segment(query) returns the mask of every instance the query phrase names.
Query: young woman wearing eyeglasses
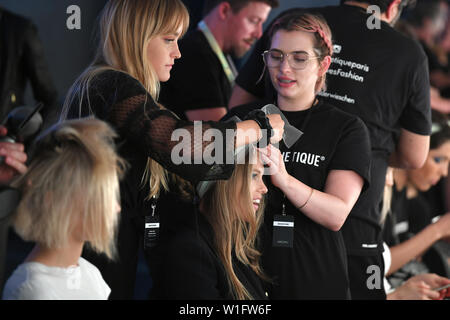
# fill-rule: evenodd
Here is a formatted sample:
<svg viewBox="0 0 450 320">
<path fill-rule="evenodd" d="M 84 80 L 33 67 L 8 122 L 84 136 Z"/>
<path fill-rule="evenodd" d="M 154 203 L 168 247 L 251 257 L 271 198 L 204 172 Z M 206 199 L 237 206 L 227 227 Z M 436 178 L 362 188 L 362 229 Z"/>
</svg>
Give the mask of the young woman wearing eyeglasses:
<svg viewBox="0 0 450 320">
<path fill-rule="evenodd" d="M 317 93 L 323 89 L 333 50 L 330 30 L 323 18 L 307 13 L 285 15 L 273 25 L 271 32 L 272 38 L 269 49 L 263 55 L 268 73 L 277 93 L 275 104 L 279 107 L 290 123 L 304 133 L 290 149 L 280 144 L 280 150 L 272 146 L 261 152 L 272 173 L 262 235 L 263 243 L 263 268 L 272 279 L 273 284 L 268 290 L 270 299 L 350 299 L 345 246 L 339 230 L 341 228 L 369 178 L 370 149 L 367 129 L 359 118 L 341 111 L 317 98 Z M 249 110 L 249 105 L 232 109 L 232 114 L 241 115 Z"/>
</svg>

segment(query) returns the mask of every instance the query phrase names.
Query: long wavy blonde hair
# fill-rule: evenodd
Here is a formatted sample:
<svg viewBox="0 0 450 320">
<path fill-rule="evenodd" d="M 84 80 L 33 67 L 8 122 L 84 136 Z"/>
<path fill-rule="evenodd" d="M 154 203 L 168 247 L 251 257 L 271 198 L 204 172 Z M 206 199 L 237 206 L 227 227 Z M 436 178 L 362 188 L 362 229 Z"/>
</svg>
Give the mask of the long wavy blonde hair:
<svg viewBox="0 0 450 320">
<path fill-rule="evenodd" d="M 201 203 L 201 211 L 205 213 L 204 215 L 211 225 L 214 232 L 214 244 L 217 253 L 225 269 L 229 286 L 233 297 L 240 300 L 249 299 L 254 299 L 235 274 L 233 267 L 232 256 L 233 250 L 238 260 L 249 267 L 262 279 L 268 280 L 260 266 L 260 260 L 261 254 L 256 247 L 257 235 L 263 220 L 264 204 L 263 198 L 256 213 L 254 212 L 252 196 L 250 189 L 253 167 L 251 161 L 244 164 L 237 164 L 233 173 L 230 179 L 217 181 L 205 194 L 202 198 Z"/>
<path fill-rule="evenodd" d="M 156 102 L 159 95 L 160 83 L 157 75 L 149 60 L 147 49 L 149 41 L 156 36 L 174 33 L 181 27 L 183 36 L 189 25 L 189 14 L 183 3 L 179 0 L 109 0 L 101 12 L 99 23 L 99 31 L 100 41 L 94 61 L 78 78 L 69 90 L 64 103 L 61 119 L 65 119 L 73 103 L 78 100 L 80 111 L 83 100 L 87 100 L 90 113 L 93 114 L 89 99 L 89 83 L 96 75 L 107 70 L 114 70 L 124 72 L 138 80 Z M 143 182 L 150 185 L 150 197 L 158 195 L 161 187 L 168 190 L 170 176 L 163 167 L 148 157 L 146 171 L 143 175 Z"/>
</svg>

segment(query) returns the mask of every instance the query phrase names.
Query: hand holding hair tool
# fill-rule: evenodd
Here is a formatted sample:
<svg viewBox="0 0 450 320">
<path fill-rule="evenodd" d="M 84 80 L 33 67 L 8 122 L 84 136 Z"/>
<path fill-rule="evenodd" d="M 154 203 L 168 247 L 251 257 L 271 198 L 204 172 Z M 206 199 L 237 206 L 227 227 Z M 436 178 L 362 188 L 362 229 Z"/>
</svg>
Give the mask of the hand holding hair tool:
<svg viewBox="0 0 450 320">
<path fill-rule="evenodd" d="M 11 110 L 7 117 L 3 122 L 8 131 L 6 136 L 0 137 L 0 142 L 8 142 L 13 143 L 18 142 L 26 142 L 30 138 L 34 136 L 41 128 L 43 120 L 39 112 L 42 109 L 43 105 L 42 103 L 38 103 L 34 108 L 23 106 L 15 108 Z M 4 157 L 0 157 L 0 164 L 2 164 L 4 160 Z"/>
</svg>

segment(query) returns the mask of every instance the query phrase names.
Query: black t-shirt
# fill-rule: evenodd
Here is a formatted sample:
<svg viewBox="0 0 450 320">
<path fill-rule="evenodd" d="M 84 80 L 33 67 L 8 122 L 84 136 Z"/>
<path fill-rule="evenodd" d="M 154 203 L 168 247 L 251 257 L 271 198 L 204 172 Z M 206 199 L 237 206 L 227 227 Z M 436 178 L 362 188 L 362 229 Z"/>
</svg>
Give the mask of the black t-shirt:
<svg viewBox="0 0 450 320">
<path fill-rule="evenodd" d="M 159 299 L 208 300 L 233 299 L 227 279 L 224 267 L 219 258 L 214 247 L 214 234 L 211 226 L 202 214 L 185 212 L 188 216 L 184 223 L 177 226 L 176 234 L 161 241 L 158 267 L 152 275 L 153 285 L 151 298 Z M 232 261 L 235 274 L 254 299 L 261 300 L 267 299 L 261 280 L 253 270 L 238 260 L 233 253 Z"/>
<path fill-rule="evenodd" d="M 387 214 L 385 222 L 383 226 L 383 239 L 386 244 L 390 247 L 400 244 L 401 241 L 407 239 L 409 231 L 409 225 L 408 216 L 405 211 L 407 205 L 406 192 L 406 188 L 400 191 L 395 188 L 394 187 L 391 202 L 391 208 L 388 214 Z"/>
<path fill-rule="evenodd" d="M 372 157 L 377 159 L 372 165 L 371 176 L 378 181 L 371 181 L 371 191 L 356 204 L 350 216 L 359 218 L 378 228 L 379 224 L 379 205 L 384 186 L 384 180 L 389 156 L 395 148 L 396 140 L 400 127 L 418 134 L 429 135 L 431 127 L 431 113 L 427 59 L 419 44 L 396 31 L 385 22 L 381 22 L 381 28 L 372 30 L 367 27 L 368 15 L 359 7 L 344 5 L 336 7 L 311 8 L 307 10 L 323 14 L 333 32 L 334 52 L 331 65 L 327 75 L 327 91 L 319 94 L 327 101 L 346 112 L 359 116 L 368 127 L 372 148 Z M 259 98 L 274 99 L 274 92 L 269 78 L 256 84 L 264 66 L 261 53 L 270 46 L 267 31 L 256 45 L 250 58 L 240 71 L 235 83 Z M 285 12 L 294 12 L 300 9 L 293 9 Z"/>
<path fill-rule="evenodd" d="M 227 107 L 229 99 L 231 95 L 231 85 L 217 56 L 211 48 L 206 38 L 200 30 L 193 30 L 184 37 L 179 43 L 179 47 L 181 54 L 181 58 L 175 61 L 169 81 L 162 84 L 159 101 L 165 106 L 176 113 L 180 118 L 185 119 L 185 112 L 189 110 L 213 108 L 218 107 Z"/>
<path fill-rule="evenodd" d="M 275 281 L 270 291 L 270 299 L 348 299 L 348 280 L 345 248 L 341 233 L 332 231 L 316 223 L 304 215 L 286 199 L 286 213 L 295 217 L 294 232 L 294 248 L 272 247 L 272 228 L 274 215 L 281 214 L 283 198 L 283 193 L 268 181 L 269 192 L 262 234 L 263 242 L 263 265 L 265 270 Z M 305 132 L 297 143 L 289 149 L 281 142 L 280 149 L 283 154 L 287 169 L 290 174 L 312 188 L 323 191 L 330 170 L 353 170 L 363 178 L 366 187 L 370 178 L 369 170 L 370 164 L 370 147 L 367 129 L 361 120 L 354 116 L 343 112 L 328 104 L 320 102 L 311 109 L 297 112 L 283 112 L 289 123 Z M 261 103 L 231 109 L 230 115 L 236 115 L 242 118 L 250 110 L 263 107 Z M 310 111 L 311 113 L 308 122 L 303 124 Z"/>
</svg>

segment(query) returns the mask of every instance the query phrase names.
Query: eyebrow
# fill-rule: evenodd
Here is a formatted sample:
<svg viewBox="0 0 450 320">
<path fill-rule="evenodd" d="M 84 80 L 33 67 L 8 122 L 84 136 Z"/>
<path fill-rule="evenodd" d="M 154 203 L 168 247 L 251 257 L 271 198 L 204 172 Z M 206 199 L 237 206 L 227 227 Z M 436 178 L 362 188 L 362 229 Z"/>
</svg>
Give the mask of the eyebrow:
<svg viewBox="0 0 450 320">
<path fill-rule="evenodd" d="M 179 36 L 180 34 L 180 32 L 170 32 L 164 35 L 165 36 Z"/>
<path fill-rule="evenodd" d="M 260 169 L 254 168 L 253 171 L 262 175 L 264 173 L 264 169 Z"/>
<path fill-rule="evenodd" d="M 309 54 L 307 51 L 301 50 L 296 50 L 298 51 L 294 51 L 288 52 L 288 54 L 303 53 L 310 55 Z M 285 54 L 285 52 L 277 48 L 272 48 L 269 50 L 275 50 L 281 52 L 281 53 Z"/>
<path fill-rule="evenodd" d="M 257 22 L 264 20 L 260 17 L 255 15 L 251 15 L 250 17 L 249 15 L 249 19 L 255 19 L 259 21 Z"/>
</svg>

